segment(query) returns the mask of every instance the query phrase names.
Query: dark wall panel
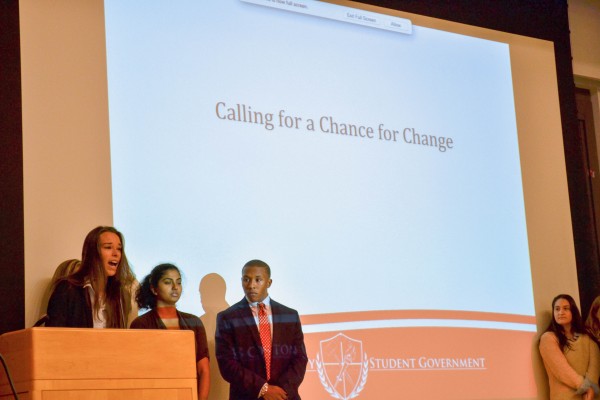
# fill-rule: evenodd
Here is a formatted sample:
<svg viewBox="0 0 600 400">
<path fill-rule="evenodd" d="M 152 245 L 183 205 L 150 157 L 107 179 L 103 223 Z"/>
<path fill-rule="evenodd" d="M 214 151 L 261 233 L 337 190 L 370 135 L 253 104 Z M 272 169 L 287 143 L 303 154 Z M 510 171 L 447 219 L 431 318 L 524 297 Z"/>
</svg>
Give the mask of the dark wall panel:
<svg viewBox="0 0 600 400">
<path fill-rule="evenodd" d="M 0 270 L 2 274 L 0 281 L 0 334 L 9 331 L 24 328 L 25 300 L 24 277 L 23 171 L 22 131 L 20 60 L 19 29 L 19 9 L 17 1 L 7 0 L 0 0 L 0 216 Z"/>
</svg>

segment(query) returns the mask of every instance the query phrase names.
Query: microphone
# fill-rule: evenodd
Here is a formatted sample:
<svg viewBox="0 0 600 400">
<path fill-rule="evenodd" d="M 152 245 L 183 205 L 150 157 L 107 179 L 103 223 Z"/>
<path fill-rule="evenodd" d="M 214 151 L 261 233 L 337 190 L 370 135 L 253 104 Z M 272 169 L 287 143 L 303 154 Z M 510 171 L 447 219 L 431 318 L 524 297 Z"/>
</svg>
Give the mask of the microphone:
<svg viewBox="0 0 600 400">
<path fill-rule="evenodd" d="M 0 353 L 0 360 L 3 366 L 8 380 L 13 394 L 15 400 L 18 400 L 19 398 L 13 383 L 8 366 L 5 361 L 4 357 Z"/>
</svg>

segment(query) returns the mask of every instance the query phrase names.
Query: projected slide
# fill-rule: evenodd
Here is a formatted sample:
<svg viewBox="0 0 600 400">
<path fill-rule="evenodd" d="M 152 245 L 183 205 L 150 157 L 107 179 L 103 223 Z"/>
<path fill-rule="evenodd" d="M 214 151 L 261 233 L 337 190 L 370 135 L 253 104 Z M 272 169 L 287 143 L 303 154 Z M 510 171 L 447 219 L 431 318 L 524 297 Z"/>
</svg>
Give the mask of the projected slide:
<svg viewBox="0 0 600 400">
<path fill-rule="evenodd" d="M 125 234 L 127 254 L 139 279 L 160 262 L 175 262 L 185 273 L 184 295 L 177 307 L 201 316 L 210 313 L 201 303 L 197 285 L 209 274 L 216 274 L 226 282 L 225 302 L 232 305 L 243 297 L 239 274 L 244 262 L 258 257 L 272 266 L 271 297 L 300 311 L 310 364 L 300 393 L 307 399 L 380 399 L 392 392 L 399 398 L 469 398 L 486 399 L 535 397 L 530 358 L 535 319 L 508 44 L 416 26 L 408 20 L 315 1 L 236 0 L 171 2 L 106 0 L 106 11 L 114 223 Z"/>
</svg>

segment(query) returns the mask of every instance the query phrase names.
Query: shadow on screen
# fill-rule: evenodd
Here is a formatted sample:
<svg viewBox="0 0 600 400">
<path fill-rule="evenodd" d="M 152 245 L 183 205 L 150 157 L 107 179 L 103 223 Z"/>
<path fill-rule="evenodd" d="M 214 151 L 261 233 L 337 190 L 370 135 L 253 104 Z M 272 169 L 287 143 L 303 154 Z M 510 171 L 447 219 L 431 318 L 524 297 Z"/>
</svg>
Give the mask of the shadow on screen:
<svg viewBox="0 0 600 400">
<path fill-rule="evenodd" d="M 229 384 L 221 377 L 218 366 L 215 354 L 215 341 L 216 319 L 217 313 L 226 309 L 230 306 L 225 299 L 226 293 L 226 283 L 222 276 L 215 273 L 211 273 L 204 276 L 201 280 L 199 286 L 200 299 L 204 313 L 200 318 L 205 328 L 207 337 L 210 360 L 210 389 L 209 400 L 219 400 L 228 398 L 229 394 Z"/>
</svg>

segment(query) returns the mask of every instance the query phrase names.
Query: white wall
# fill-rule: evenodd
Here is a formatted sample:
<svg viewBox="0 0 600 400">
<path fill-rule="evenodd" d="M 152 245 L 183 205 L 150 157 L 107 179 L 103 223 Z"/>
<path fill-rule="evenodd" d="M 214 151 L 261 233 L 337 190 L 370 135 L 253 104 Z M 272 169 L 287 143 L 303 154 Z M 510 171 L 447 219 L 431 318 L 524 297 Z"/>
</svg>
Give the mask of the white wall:
<svg viewBox="0 0 600 400">
<path fill-rule="evenodd" d="M 54 0 L 48 1 L 20 0 L 24 173 L 25 283 L 26 328 L 31 326 L 44 311 L 42 298 L 57 265 L 67 258 L 81 258 L 81 250 L 85 234 L 97 225 L 112 225 L 112 216 L 106 58 L 103 2 L 99 0 Z"/>
</svg>

